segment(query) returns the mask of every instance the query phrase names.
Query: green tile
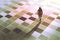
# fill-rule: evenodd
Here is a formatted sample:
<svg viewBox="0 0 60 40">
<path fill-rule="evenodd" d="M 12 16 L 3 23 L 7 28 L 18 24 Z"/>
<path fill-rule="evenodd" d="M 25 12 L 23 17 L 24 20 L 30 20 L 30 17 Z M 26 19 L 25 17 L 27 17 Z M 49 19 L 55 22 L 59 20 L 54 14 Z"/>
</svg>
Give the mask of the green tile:
<svg viewBox="0 0 60 40">
<path fill-rule="evenodd" d="M 4 29 L 5 27 L 4 28 L 1 24 L 0 26 L 0 30 Z"/>
<path fill-rule="evenodd" d="M 32 29 L 26 28 L 25 31 L 27 33 L 29 33 L 31 30 Z"/>
<path fill-rule="evenodd" d="M 0 19 L 0 24 L 4 22 L 4 21 Z"/>
<path fill-rule="evenodd" d="M 43 35 L 40 35 L 40 38 L 39 36 L 40 40 L 47 40 L 48 38 Z"/>
<path fill-rule="evenodd" d="M 17 27 L 23 31 L 24 33 L 26 29 L 26 26 L 22 25 L 18 25 Z"/>
<path fill-rule="evenodd" d="M 36 30 L 37 32 L 42 33 L 44 31 L 41 29 L 37 28 Z"/>
<path fill-rule="evenodd" d="M 55 31 L 54 35 L 58 36 L 59 38 L 60 36 L 60 32 L 59 31 Z"/>
<path fill-rule="evenodd" d="M 19 17 L 15 17 L 15 16 L 11 18 L 9 19 L 13 21 L 14 21 Z"/>
<path fill-rule="evenodd" d="M 2 25 L 6 27 L 14 21 L 11 20 L 7 20 L 7 21 L 2 24 Z"/>
<path fill-rule="evenodd" d="M 14 22 L 11 24 L 17 27 L 18 25 L 20 25 L 15 22 Z"/>
<path fill-rule="evenodd" d="M 25 38 L 23 39 L 25 40 L 36 40 L 36 38 L 32 36 Z"/>
<path fill-rule="evenodd" d="M 15 26 L 11 25 L 10 25 L 6 28 L 12 31 L 15 27 L 16 28 Z"/>
<path fill-rule="evenodd" d="M 60 37 L 53 35 L 48 39 L 51 40 L 60 40 Z"/>
<path fill-rule="evenodd" d="M 13 23 L 8 26 L 6 27 L 11 30 L 12 30 L 16 28 L 17 28 L 18 24 L 17 23 Z"/>
<path fill-rule="evenodd" d="M 11 31 L 9 29 L 5 28 L 2 30 L 4 33 L 9 33 Z"/>
<path fill-rule="evenodd" d="M 27 27 L 29 24 L 25 22 L 24 22 L 21 24 Z"/>
<path fill-rule="evenodd" d="M 8 18 L 4 17 L 0 19 L 4 21 L 4 22 L 8 20 Z"/>
<path fill-rule="evenodd" d="M 60 28 L 55 29 L 60 32 Z"/>
</svg>

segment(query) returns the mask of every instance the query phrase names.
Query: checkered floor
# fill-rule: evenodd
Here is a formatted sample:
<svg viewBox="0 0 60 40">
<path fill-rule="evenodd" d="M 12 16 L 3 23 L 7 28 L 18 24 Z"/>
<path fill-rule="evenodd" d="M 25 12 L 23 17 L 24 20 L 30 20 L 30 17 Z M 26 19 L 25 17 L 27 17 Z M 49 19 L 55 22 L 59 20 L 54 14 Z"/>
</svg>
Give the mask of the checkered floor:
<svg viewBox="0 0 60 40">
<path fill-rule="evenodd" d="M 1 22 L 0 24 L 1 26 L 4 26 L 2 27 L 3 30 L 3 27 L 8 28 L 8 29 L 13 30 L 13 29 L 11 29 L 13 27 L 13 28 L 18 28 L 27 33 L 32 30 L 39 23 L 39 18 L 37 14 L 33 14 L 27 11 L 23 13 L 23 11 L 20 13 L 15 14 L 15 13 L 12 13 L 10 11 L 6 11 L 7 13 L 3 12 L 0 13 L 0 19 L 1 21 L 0 21 Z M 7 13 L 8 13 L 8 14 Z M 16 25 L 17 24 L 17 25 Z M 10 27 L 11 26 L 11 27 Z"/>
<path fill-rule="evenodd" d="M 16 4 L 17 5 L 13 4 L 13 6 L 11 5 L 12 6 L 6 5 L 9 7 L 4 8 L 0 8 L 0 40 L 60 40 L 60 15 L 59 17 L 60 14 L 55 12 L 52 13 L 48 15 L 44 15 L 43 13 L 42 18 L 42 19 L 41 23 L 36 30 L 34 30 L 30 33 L 29 34 L 29 35 L 25 33 L 27 33 L 33 29 L 39 22 L 39 18 L 37 14 L 33 14 L 29 12 L 24 10 L 20 12 L 18 11 L 19 12 L 15 11 L 17 8 L 17 7 L 22 5 L 23 4 L 18 4 L 19 3 L 18 2 L 14 2 L 14 3 L 18 3 Z"/>
</svg>

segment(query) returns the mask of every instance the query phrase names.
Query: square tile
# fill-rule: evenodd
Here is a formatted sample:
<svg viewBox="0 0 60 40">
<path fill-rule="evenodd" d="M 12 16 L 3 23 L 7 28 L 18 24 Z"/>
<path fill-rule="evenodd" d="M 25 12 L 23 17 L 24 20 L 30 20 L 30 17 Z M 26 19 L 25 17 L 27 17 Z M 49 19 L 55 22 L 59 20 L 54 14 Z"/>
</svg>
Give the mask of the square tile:
<svg viewBox="0 0 60 40">
<path fill-rule="evenodd" d="M 37 19 L 40 17 L 36 14 L 34 14 L 31 16 Z"/>
<path fill-rule="evenodd" d="M 56 15 L 52 13 L 53 14 L 48 15 L 51 17 L 56 18 L 58 16 Z"/>
<path fill-rule="evenodd" d="M 31 16 L 34 15 L 32 13 L 28 12 L 29 13 L 25 13 Z"/>
<path fill-rule="evenodd" d="M 8 18 L 4 17 L 0 19 L 4 21 L 4 22 L 8 20 Z"/>
<path fill-rule="evenodd" d="M 12 31 L 14 29 L 17 27 L 18 27 L 19 24 L 18 24 L 14 22 L 13 23 L 7 26 L 6 28 L 7 28 Z"/>
<path fill-rule="evenodd" d="M 5 17 L 9 18 L 13 17 L 11 15 L 6 15 Z"/>
<path fill-rule="evenodd" d="M 55 19 L 54 21 L 60 23 L 60 20 L 59 19 Z"/>
<path fill-rule="evenodd" d="M 34 21 L 36 18 L 32 17 L 29 18 L 29 19 Z"/>
<path fill-rule="evenodd" d="M 17 28 L 16 27 L 13 31 L 17 33 L 20 33 L 21 31 L 21 30 Z"/>
<path fill-rule="evenodd" d="M 33 21 L 29 19 L 25 20 L 26 23 L 31 24 L 34 22 L 35 21 Z"/>
<path fill-rule="evenodd" d="M 2 31 L 6 33 L 9 33 L 10 31 L 10 30 L 6 28 L 5 27 Z"/>
<path fill-rule="evenodd" d="M 50 34 L 54 34 L 55 32 L 55 30 L 48 27 L 43 31 L 49 32 Z"/>
<path fill-rule="evenodd" d="M 6 10 L 5 9 L 5 13 L 10 13 L 10 11 Z"/>
<path fill-rule="evenodd" d="M 41 35 L 41 34 L 35 31 L 34 31 L 32 35 L 33 36 L 37 38 Z"/>
<path fill-rule="evenodd" d="M 36 29 L 37 32 L 41 33 L 45 30 L 43 30 L 39 28 Z"/>
<path fill-rule="evenodd" d="M 41 34 L 47 37 L 50 37 L 52 34 L 48 32 L 44 31 L 41 33 Z"/>
<path fill-rule="evenodd" d="M 26 26 L 30 25 L 28 23 L 24 22 L 23 21 L 22 25 Z"/>
<path fill-rule="evenodd" d="M 16 9 L 17 12 L 21 12 L 23 9 L 19 7 Z"/>
<path fill-rule="evenodd" d="M 14 16 L 17 14 L 13 12 L 10 12 L 9 15 Z"/>
<path fill-rule="evenodd" d="M 31 16 L 27 14 L 24 14 L 23 17 L 28 18 Z"/>
<path fill-rule="evenodd" d="M 18 19 L 25 21 L 27 19 L 24 17 L 22 17 Z"/>
<path fill-rule="evenodd" d="M 53 20 L 55 19 L 53 17 L 49 17 L 46 19 Z"/>
<path fill-rule="evenodd" d="M 60 32 L 60 28 L 55 29 Z"/>
<path fill-rule="evenodd" d="M 0 30 L 4 29 L 6 27 L 3 27 L 0 23 Z"/>
<path fill-rule="evenodd" d="M 1 12 L 0 15 L 5 16 L 7 15 L 7 13 Z"/>
<path fill-rule="evenodd" d="M 55 21 L 54 21 L 50 24 L 55 26 L 57 27 L 60 27 L 60 23 L 59 23 Z"/>
<path fill-rule="evenodd" d="M 18 8 L 12 5 L 9 6 L 13 9 L 17 9 Z"/>
<path fill-rule="evenodd" d="M 48 37 L 44 36 L 45 35 L 40 35 L 39 39 L 44 40 L 48 40 Z"/>
<path fill-rule="evenodd" d="M 0 24 L 4 23 L 4 21 L 0 19 Z"/>
<path fill-rule="evenodd" d="M 9 20 L 8 20 L 3 23 L 1 24 L 5 27 L 6 27 L 15 21 Z"/>
<path fill-rule="evenodd" d="M 20 19 L 16 19 L 15 22 L 19 24 L 23 24 L 21 23 L 25 22 Z"/>
<path fill-rule="evenodd" d="M 47 26 L 50 24 L 46 22 L 42 22 L 42 25 Z"/>
</svg>

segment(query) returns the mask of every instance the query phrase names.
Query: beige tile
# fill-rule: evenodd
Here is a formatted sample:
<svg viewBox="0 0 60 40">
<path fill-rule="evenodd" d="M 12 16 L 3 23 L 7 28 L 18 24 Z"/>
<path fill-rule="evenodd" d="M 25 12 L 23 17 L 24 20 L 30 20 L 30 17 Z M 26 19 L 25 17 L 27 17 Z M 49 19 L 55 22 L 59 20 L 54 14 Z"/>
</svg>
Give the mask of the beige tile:
<svg viewBox="0 0 60 40">
<path fill-rule="evenodd" d="M 47 23 L 50 24 L 53 20 L 46 19 L 46 20 L 43 21 Z"/>
<path fill-rule="evenodd" d="M 52 20 L 54 20 L 54 18 L 49 16 L 47 19 Z"/>
<path fill-rule="evenodd" d="M 41 24 L 38 28 L 44 30 L 47 28 L 47 27 Z"/>
<path fill-rule="evenodd" d="M 46 22 L 42 22 L 42 25 L 47 26 L 50 24 Z"/>
</svg>

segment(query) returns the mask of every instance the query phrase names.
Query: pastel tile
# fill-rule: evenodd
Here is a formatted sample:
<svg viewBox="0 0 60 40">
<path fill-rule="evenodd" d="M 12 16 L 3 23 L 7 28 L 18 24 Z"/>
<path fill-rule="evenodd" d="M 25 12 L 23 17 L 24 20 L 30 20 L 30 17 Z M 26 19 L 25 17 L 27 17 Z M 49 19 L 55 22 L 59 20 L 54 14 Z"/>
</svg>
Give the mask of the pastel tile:
<svg viewBox="0 0 60 40">
<path fill-rule="evenodd" d="M 27 18 L 31 17 L 29 15 L 25 14 L 24 13 L 23 17 Z"/>
<path fill-rule="evenodd" d="M 52 29 L 55 29 L 55 31 L 58 27 L 54 25 L 50 25 L 48 26 Z"/>
<path fill-rule="evenodd" d="M 6 13 L 2 12 L 1 11 L 0 15 L 4 16 L 8 15 Z"/>
<path fill-rule="evenodd" d="M 34 14 L 31 16 L 38 19 L 40 17 L 36 14 Z"/>
<path fill-rule="evenodd" d="M 42 22 L 42 25 L 47 26 L 50 24 L 46 22 Z"/>
<path fill-rule="evenodd" d="M 60 27 L 60 23 L 53 21 L 51 24 L 55 26 Z"/>
<path fill-rule="evenodd" d="M 30 20 L 31 19 L 26 19 L 25 22 L 31 25 L 34 21 Z"/>
<path fill-rule="evenodd" d="M 21 24 L 25 21 L 19 20 L 21 19 L 16 19 L 15 22 L 19 24 Z"/>
<path fill-rule="evenodd" d="M 4 17 L 0 19 L 4 21 L 4 22 L 8 20 L 8 18 Z"/>
<path fill-rule="evenodd" d="M 10 12 L 9 15 L 14 16 L 17 14 L 13 12 Z"/>
<path fill-rule="evenodd" d="M 42 40 L 48 40 L 48 38 L 46 36 L 42 35 L 40 35 L 39 39 Z"/>
<path fill-rule="evenodd" d="M 52 14 L 48 15 L 54 18 L 58 17 L 57 16 L 57 15 Z"/>
<path fill-rule="evenodd" d="M 50 34 L 54 34 L 55 32 L 55 30 L 48 27 L 43 31 L 49 32 Z"/>
<path fill-rule="evenodd" d="M 32 37 L 33 36 L 37 38 L 40 36 L 40 33 L 39 33 L 35 31 L 32 33 Z"/>
</svg>

